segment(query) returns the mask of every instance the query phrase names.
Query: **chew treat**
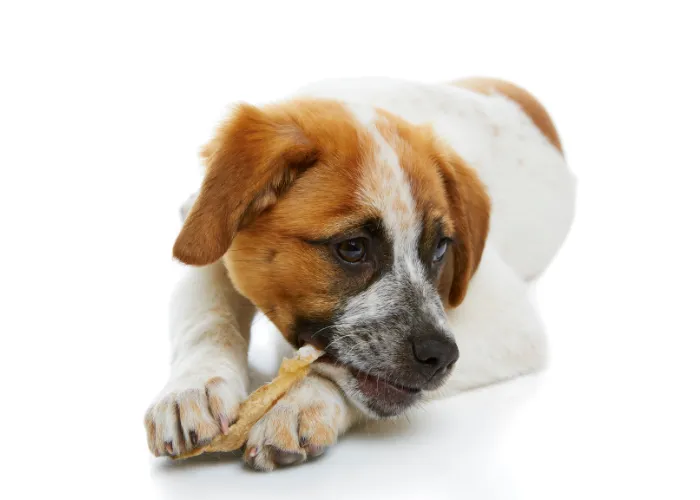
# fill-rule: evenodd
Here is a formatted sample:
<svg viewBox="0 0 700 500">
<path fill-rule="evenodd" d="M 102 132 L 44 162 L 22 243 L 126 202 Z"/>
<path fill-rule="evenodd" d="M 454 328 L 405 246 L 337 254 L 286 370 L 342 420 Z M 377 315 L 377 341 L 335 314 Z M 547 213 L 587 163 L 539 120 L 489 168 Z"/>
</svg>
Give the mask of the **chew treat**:
<svg viewBox="0 0 700 500">
<path fill-rule="evenodd" d="M 283 360 L 276 378 L 254 391 L 240 406 L 237 421 L 228 429 L 227 433 L 217 436 L 207 445 L 174 457 L 178 459 L 190 458 L 208 452 L 226 452 L 240 449 L 245 444 L 248 435 L 254 424 L 268 412 L 275 404 L 281 398 L 290 390 L 293 385 L 305 377 L 309 372 L 311 364 L 324 353 L 309 345 L 305 345 L 296 352 L 294 358 Z"/>
</svg>

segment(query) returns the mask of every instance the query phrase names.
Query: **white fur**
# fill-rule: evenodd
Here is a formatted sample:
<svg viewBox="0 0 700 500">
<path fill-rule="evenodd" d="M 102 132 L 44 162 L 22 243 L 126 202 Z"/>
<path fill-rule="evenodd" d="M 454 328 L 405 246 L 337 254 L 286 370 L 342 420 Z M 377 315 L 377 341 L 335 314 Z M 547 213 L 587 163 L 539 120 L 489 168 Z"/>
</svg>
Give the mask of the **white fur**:
<svg viewBox="0 0 700 500">
<path fill-rule="evenodd" d="M 529 285 L 508 266 L 498 253 L 487 246 L 478 270 L 471 279 L 466 299 L 458 308 L 448 311 L 449 323 L 456 337 L 460 350 L 460 357 L 453 373 L 445 386 L 435 393 L 439 395 L 451 394 L 505 380 L 536 371 L 544 366 L 546 359 L 546 339 L 540 318 L 529 297 Z"/>
<path fill-rule="evenodd" d="M 173 294 L 170 311 L 171 357 L 171 372 L 169 380 L 146 413 L 145 423 L 148 430 L 149 446 L 156 455 L 177 454 L 195 446 L 190 440 L 190 431 L 195 431 L 200 441 L 210 439 L 235 419 L 239 404 L 248 394 L 248 377 L 247 354 L 251 320 L 255 311 L 252 305 L 235 291 L 221 262 L 199 268 L 189 268 Z M 215 400 L 220 401 L 224 411 L 216 414 L 210 411 Z M 170 443 L 172 450 L 166 449 L 166 443 Z"/>
<path fill-rule="evenodd" d="M 372 107 L 380 107 L 413 123 L 431 123 L 439 137 L 453 147 L 477 172 L 487 187 L 493 203 L 491 229 L 480 267 L 471 281 L 465 301 L 447 316 L 462 354 L 452 377 L 439 394 L 453 393 L 512 378 L 542 368 L 545 358 L 545 338 L 541 322 L 528 296 L 529 281 L 543 272 L 567 235 L 573 216 L 575 180 L 559 151 L 554 148 L 517 104 L 502 96 L 485 96 L 447 85 L 427 85 L 389 80 L 363 79 L 322 82 L 303 89 L 299 94 L 344 100 L 362 123 L 371 129 L 376 116 Z M 208 384 L 213 377 L 221 377 L 216 390 L 226 402 L 231 419 L 246 389 L 248 331 L 253 313 L 252 305 L 235 291 L 220 263 L 204 268 L 193 268 L 174 294 L 172 324 L 173 355 L 171 380 L 146 414 L 151 449 L 157 454 L 171 453 L 162 444 L 177 436 L 178 416 L 175 412 L 183 402 L 193 402 L 204 409 L 212 392 Z M 336 435 L 344 431 L 356 417 L 337 388 L 312 378 L 284 398 L 283 404 L 259 423 L 251 434 L 252 444 L 281 446 L 279 434 L 270 430 L 292 427 L 303 408 L 321 407 L 321 426 L 333 425 Z M 401 260 L 411 279 L 417 284 L 423 281 L 412 248 L 421 228 L 413 218 L 406 227 L 392 218 L 391 203 L 381 204 L 382 197 L 366 192 L 388 222 Z M 378 133 L 372 134 L 379 145 L 377 156 L 387 183 L 386 196 L 398 196 L 407 206 L 410 219 L 413 200 L 395 155 Z M 204 432 L 210 432 L 217 415 L 205 415 L 199 420 L 180 412 L 181 425 L 196 426 Z M 371 286 L 361 303 L 380 308 L 388 291 Z M 273 467 L 268 454 L 258 460 L 261 468 Z M 185 442 L 173 444 L 174 452 L 192 445 L 185 435 Z M 343 418 L 333 420 L 328 409 L 338 407 Z"/>
</svg>

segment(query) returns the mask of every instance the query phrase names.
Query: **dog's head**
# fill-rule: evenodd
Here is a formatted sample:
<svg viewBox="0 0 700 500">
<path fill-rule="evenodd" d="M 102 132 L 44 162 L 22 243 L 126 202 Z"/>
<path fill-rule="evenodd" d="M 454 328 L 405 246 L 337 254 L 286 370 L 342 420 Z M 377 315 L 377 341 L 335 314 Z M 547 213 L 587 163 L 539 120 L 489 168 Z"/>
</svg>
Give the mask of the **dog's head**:
<svg viewBox="0 0 700 500">
<path fill-rule="evenodd" d="M 470 278 L 478 266 L 488 230 L 490 204 L 485 189 L 472 170 L 451 149 L 438 141 L 429 127 L 412 125 L 382 110 L 327 100 L 299 100 L 262 108 L 240 105 L 203 152 L 208 169 L 201 190 L 174 246 L 174 256 L 186 264 L 205 265 L 222 258 L 237 289 L 269 317 L 294 346 L 310 342 L 328 353 L 318 369 L 334 379 L 359 408 L 378 417 L 398 414 L 418 400 L 422 391 L 437 388 L 445 380 L 460 353 L 446 322 L 445 307 L 456 307 L 464 298 Z"/>
</svg>

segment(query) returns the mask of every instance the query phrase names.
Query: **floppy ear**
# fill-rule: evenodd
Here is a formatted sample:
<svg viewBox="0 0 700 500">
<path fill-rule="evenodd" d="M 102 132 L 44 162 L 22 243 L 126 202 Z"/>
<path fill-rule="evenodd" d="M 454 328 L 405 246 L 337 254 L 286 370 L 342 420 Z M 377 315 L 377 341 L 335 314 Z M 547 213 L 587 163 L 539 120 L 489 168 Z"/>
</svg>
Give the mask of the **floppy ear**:
<svg viewBox="0 0 700 500">
<path fill-rule="evenodd" d="M 200 193 L 188 215 L 173 248 L 174 257 L 186 264 L 205 265 L 216 261 L 228 250 L 236 232 L 263 210 L 273 204 L 299 173 L 315 162 L 318 152 L 289 114 L 277 108 L 267 112 L 249 105 L 240 105 L 231 118 L 222 124 L 214 138 L 202 151 L 207 167 Z"/>
<path fill-rule="evenodd" d="M 453 150 L 444 147 L 438 155 L 438 160 L 450 204 L 451 215 L 455 227 L 456 237 L 451 247 L 452 253 L 451 266 L 452 274 L 448 297 L 450 307 L 457 307 L 465 297 L 469 281 L 477 269 L 480 262 L 489 228 L 490 208 L 490 200 L 485 187 L 476 174 Z"/>
</svg>

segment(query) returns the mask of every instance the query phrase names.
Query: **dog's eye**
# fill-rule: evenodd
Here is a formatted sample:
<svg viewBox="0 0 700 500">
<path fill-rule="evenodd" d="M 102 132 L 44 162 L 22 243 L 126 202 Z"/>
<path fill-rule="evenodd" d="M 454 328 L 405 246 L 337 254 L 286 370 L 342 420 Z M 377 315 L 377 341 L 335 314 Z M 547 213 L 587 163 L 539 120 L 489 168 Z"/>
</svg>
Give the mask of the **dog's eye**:
<svg viewBox="0 0 700 500">
<path fill-rule="evenodd" d="M 352 238 L 339 243 L 336 246 L 336 251 L 340 258 L 345 261 L 351 263 L 357 263 L 362 261 L 366 254 L 367 242 L 366 238 Z"/>
<path fill-rule="evenodd" d="M 442 238 L 439 242 L 434 252 L 433 259 L 434 263 L 441 261 L 445 254 L 450 240 L 449 238 Z"/>
</svg>

